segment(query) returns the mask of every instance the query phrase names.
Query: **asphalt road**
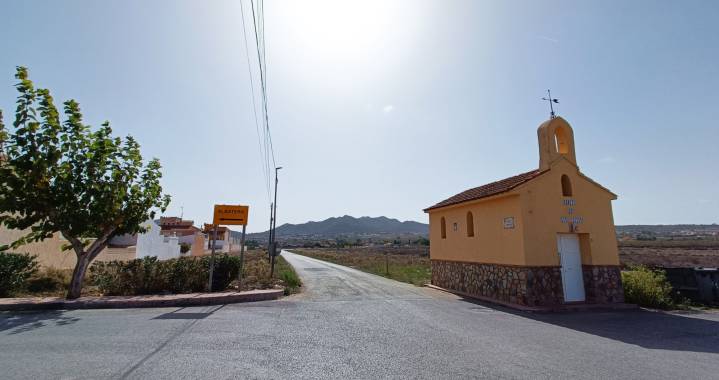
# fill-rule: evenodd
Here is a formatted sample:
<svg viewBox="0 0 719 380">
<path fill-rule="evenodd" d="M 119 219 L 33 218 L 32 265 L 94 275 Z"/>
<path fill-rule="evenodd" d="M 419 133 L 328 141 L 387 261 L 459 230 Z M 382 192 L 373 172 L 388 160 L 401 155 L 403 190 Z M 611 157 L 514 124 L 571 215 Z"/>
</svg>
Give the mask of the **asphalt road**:
<svg viewBox="0 0 719 380">
<path fill-rule="evenodd" d="M 190 379 L 239 378 L 426 378 L 435 379 L 464 378 L 716 378 L 719 373 L 719 313 L 706 313 L 685 315 L 640 311 L 565 313 L 533 315 L 473 302 L 442 292 L 403 284 L 352 269 L 284 252 L 285 258 L 294 265 L 306 285 L 303 293 L 283 300 L 209 307 L 112 310 L 87 310 L 0 314 L 0 378 L 90 378 L 186 378 Z"/>
</svg>

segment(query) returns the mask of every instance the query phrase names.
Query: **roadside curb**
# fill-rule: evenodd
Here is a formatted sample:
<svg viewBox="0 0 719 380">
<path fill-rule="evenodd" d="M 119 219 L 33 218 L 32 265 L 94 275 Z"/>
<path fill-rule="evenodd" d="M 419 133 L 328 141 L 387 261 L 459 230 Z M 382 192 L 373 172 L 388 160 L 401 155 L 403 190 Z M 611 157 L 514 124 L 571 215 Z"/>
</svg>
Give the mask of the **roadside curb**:
<svg viewBox="0 0 719 380">
<path fill-rule="evenodd" d="M 537 307 L 527 306 L 496 300 L 491 298 L 474 295 L 459 291 L 444 288 L 430 284 L 425 284 L 425 287 L 458 295 L 464 297 L 478 300 L 484 302 L 501 306 L 520 311 L 534 313 L 570 312 L 585 311 L 609 311 L 632 310 L 639 310 L 638 306 L 634 304 L 623 303 L 607 304 L 572 304 L 552 306 L 541 306 Z"/>
<path fill-rule="evenodd" d="M 62 309 L 66 310 L 87 309 L 109 309 L 132 308 L 201 306 L 275 300 L 284 295 L 284 289 L 270 289 L 239 292 L 198 293 L 163 295 L 126 296 L 83 297 L 73 300 L 66 300 L 60 297 L 14 298 L 0 299 L 0 311 L 41 310 L 47 310 Z"/>
</svg>

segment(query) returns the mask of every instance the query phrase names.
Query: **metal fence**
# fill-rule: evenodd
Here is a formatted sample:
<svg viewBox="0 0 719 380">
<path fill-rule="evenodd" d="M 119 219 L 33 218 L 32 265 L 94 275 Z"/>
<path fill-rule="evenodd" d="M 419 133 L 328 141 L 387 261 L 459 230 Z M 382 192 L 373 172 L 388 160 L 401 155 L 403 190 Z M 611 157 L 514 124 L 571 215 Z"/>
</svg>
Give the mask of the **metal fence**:
<svg viewBox="0 0 719 380">
<path fill-rule="evenodd" d="M 676 292 L 677 291 L 682 295 L 694 301 L 709 304 L 719 304 L 719 269 L 715 268 L 659 268 L 666 272 L 667 279 L 671 284 Z"/>
</svg>

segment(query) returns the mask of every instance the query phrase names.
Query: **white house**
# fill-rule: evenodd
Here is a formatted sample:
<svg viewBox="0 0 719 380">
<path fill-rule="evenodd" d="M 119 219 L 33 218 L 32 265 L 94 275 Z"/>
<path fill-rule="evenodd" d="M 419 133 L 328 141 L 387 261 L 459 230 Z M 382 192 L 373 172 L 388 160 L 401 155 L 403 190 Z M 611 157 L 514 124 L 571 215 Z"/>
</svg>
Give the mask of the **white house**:
<svg viewBox="0 0 719 380">
<path fill-rule="evenodd" d="M 160 226 L 154 220 L 149 220 L 141 225 L 147 229 L 145 233 L 137 235 L 136 258 L 140 258 L 152 256 L 157 256 L 159 260 L 165 260 L 175 258 L 179 258 L 181 255 L 178 237 L 167 237 L 162 235 Z"/>
</svg>

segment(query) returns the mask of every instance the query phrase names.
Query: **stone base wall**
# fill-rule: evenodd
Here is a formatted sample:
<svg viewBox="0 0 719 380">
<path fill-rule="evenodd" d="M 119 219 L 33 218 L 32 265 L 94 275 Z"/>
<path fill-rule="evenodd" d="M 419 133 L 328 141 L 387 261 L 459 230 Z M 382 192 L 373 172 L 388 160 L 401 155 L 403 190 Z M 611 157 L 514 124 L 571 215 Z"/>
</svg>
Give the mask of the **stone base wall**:
<svg viewBox="0 0 719 380">
<path fill-rule="evenodd" d="M 621 272 L 619 266 L 591 266 L 583 265 L 583 277 L 587 303 L 624 303 L 624 293 L 621 278 Z"/>
<path fill-rule="evenodd" d="M 444 288 L 478 296 L 491 298 L 499 301 L 528 306 L 547 306 L 564 304 L 564 298 L 560 267 L 537 267 L 490 264 L 438 260 L 431 260 L 432 276 L 432 284 Z M 583 270 L 586 298 L 587 303 L 611 303 L 624 301 L 619 268 L 612 266 L 584 266 Z"/>
<path fill-rule="evenodd" d="M 435 260 L 431 260 L 432 272 L 432 284 L 441 287 L 462 292 L 472 295 L 492 298 L 500 301 L 527 306 L 540 306 L 560 304 L 563 302 L 563 293 L 561 279 L 561 273 L 558 267 L 529 267 L 493 264 L 488 264 Z"/>
</svg>

